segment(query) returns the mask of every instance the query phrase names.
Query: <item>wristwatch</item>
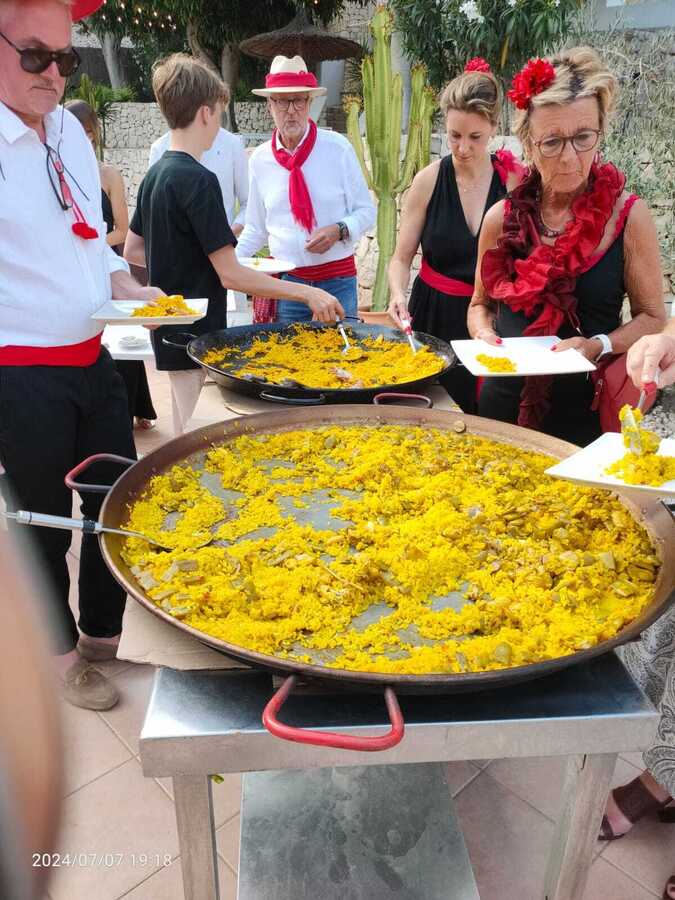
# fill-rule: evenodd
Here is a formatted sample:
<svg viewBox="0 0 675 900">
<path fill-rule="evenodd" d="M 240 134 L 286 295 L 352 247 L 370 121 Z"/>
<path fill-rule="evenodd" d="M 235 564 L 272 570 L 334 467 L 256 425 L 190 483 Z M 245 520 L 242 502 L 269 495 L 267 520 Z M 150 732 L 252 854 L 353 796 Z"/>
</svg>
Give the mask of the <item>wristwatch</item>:
<svg viewBox="0 0 675 900">
<path fill-rule="evenodd" d="M 612 344 L 610 338 L 605 334 L 599 334 L 592 336 L 591 340 L 597 340 L 601 343 L 602 347 L 601 351 L 596 358 L 597 361 L 604 356 L 613 352 Z"/>
<path fill-rule="evenodd" d="M 339 231 L 339 241 L 346 241 L 349 237 L 349 230 L 347 226 L 344 222 L 338 222 L 337 224 Z"/>
</svg>

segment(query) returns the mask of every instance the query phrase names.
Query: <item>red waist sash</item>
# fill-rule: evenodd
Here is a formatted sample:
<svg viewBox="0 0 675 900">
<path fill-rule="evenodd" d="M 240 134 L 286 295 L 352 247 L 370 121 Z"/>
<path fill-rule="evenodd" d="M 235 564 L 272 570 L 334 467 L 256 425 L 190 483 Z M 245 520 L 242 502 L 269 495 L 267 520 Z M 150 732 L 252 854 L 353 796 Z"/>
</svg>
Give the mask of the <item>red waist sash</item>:
<svg viewBox="0 0 675 900">
<path fill-rule="evenodd" d="M 94 337 L 77 344 L 54 347 L 40 347 L 7 345 L 0 347 L 0 365 L 13 366 L 63 366 L 82 367 L 92 365 L 99 357 L 101 346 L 101 332 Z"/>
<path fill-rule="evenodd" d="M 446 294 L 457 296 L 468 297 L 472 296 L 474 289 L 474 285 L 469 283 L 454 279 L 443 275 L 437 272 L 423 259 L 419 273 L 420 277 L 424 283 Z"/>
<path fill-rule="evenodd" d="M 356 267 L 354 255 L 341 259 L 314 266 L 299 267 L 287 273 L 307 281 L 319 282 L 340 277 L 351 277 L 356 276 Z"/>
</svg>

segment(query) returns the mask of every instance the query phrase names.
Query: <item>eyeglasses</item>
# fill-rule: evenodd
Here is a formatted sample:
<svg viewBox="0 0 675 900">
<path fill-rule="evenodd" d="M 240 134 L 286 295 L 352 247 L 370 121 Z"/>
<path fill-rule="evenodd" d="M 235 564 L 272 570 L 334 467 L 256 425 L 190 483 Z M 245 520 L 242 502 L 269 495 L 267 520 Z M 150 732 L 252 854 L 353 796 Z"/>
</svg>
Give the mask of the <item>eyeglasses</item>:
<svg viewBox="0 0 675 900">
<path fill-rule="evenodd" d="M 587 152 L 595 148 L 603 131 L 594 129 L 584 129 L 569 137 L 565 137 L 553 136 L 539 141 L 535 141 L 534 144 L 539 150 L 543 157 L 555 157 L 561 155 L 567 143 L 571 143 L 572 147 L 579 153 Z"/>
<path fill-rule="evenodd" d="M 61 51 L 53 51 L 45 49 L 32 47 L 22 49 L 18 47 L 0 31 L 0 36 L 19 54 L 21 67 L 25 71 L 32 74 L 39 74 L 45 71 L 52 63 L 56 63 L 59 73 L 63 77 L 69 77 L 80 67 L 81 59 L 77 51 L 72 48 Z"/>
<path fill-rule="evenodd" d="M 73 207 L 74 203 L 72 193 L 65 177 L 65 171 L 63 163 L 57 151 L 45 144 L 47 154 L 46 159 L 48 176 L 55 195 L 63 211 L 67 211 Z"/>
<path fill-rule="evenodd" d="M 306 107 L 309 102 L 309 98 L 305 97 L 305 98 L 282 99 L 276 98 L 270 98 L 280 111 L 285 112 L 292 106 L 294 110 L 301 111 Z"/>
</svg>

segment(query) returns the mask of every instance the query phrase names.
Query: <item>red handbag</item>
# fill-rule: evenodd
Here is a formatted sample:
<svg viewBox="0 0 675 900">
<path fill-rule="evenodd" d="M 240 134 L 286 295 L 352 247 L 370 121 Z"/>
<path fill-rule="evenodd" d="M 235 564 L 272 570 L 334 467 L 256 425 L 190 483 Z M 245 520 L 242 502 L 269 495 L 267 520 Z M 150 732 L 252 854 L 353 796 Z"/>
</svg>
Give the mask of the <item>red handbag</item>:
<svg viewBox="0 0 675 900">
<path fill-rule="evenodd" d="M 626 367 L 626 353 L 611 357 L 606 361 L 601 362 L 591 376 L 596 388 L 590 410 L 599 412 L 601 428 L 603 432 L 620 432 L 619 410 L 626 404 L 636 408 L 641 392 L 635 386 L 628 375 Z M 656 391 L 648 393 L 642 410 L 644 414 L 653 407 L 656 397 Z"/>
</svg>

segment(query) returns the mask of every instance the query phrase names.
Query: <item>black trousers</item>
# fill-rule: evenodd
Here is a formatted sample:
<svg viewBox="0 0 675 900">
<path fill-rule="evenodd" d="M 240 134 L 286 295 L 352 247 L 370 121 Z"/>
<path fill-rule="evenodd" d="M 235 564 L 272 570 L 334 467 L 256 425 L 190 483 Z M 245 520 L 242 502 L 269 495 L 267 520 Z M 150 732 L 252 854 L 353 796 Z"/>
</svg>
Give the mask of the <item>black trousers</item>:
<svg viewBox="0 0 675 900">
<path fill-rule="evenodd" d="M 141 361 L 125 360 L 118 360 L 114 362 L 116 369 L 122 377 L 124 381 L 128 398 L 128 408 L 133 427 L 134 417 L 152 420 L 157 420 L 157 415 L 152 402 L 145 364 Z"/>
<path fill-rule="evenodd" d="M 106 349 L 102 348 L 99 359 L 90 367 L 0 366 L 0 461 L 6 470 L 5 493 L 9 507 L 64 516 L 72 516 L 72 494 L 63 483 L 66 473 L 78 463 L 93 454 L 105 451 L 136 459 L 124 383 Z M 68 602 L 70 582 L 66 558 L 72 536 L 70 531 L 28 526 L 14 526 L 26 533 L 50 594 L 52 647 L 55 654 L 64 654 L 73 649 L 78 641 L 78 630 Z M 113 578 L 102 559 L 97 538 L 83 535 L 79 574 L 79 627 L 86 634 L 96 637 L 111 637 L 120 633 L 125 600 L 124 592 Z M 80 480 L 111 485 L 123 470 L 118 465 L 98 463 L 90 468 Z M 100 494 L 82 493 L 81 511 L 85 517 L 96 519 L 104 497 Z"/>
</svg>

